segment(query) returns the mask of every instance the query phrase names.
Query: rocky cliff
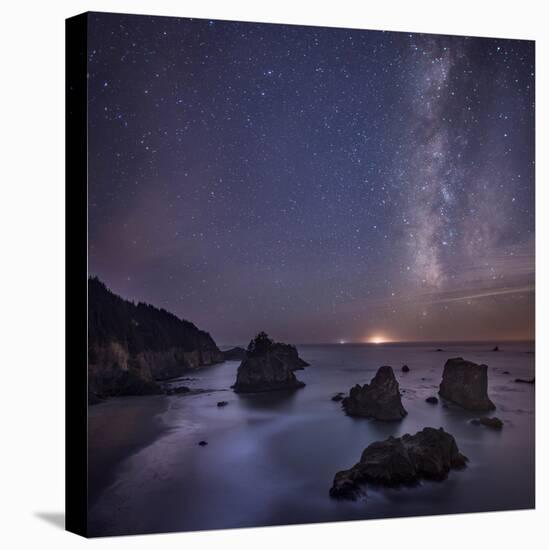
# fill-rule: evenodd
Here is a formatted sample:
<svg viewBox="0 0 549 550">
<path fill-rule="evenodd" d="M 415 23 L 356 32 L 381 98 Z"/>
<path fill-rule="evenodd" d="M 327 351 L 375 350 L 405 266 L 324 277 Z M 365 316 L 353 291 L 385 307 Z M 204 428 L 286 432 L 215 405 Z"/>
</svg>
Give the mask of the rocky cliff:
<svg viewBox="0 0 549 550">
<path fill-rule="evenodd" d="M 209 334 L 200 330 L 192 323 L 182 320 L 165 310 L 143 303 L 134 304 L 114 294 L 98 278 L 90 278 L 88 282 L 88 382 L 90 402 L 99 397 L 119 395 L 138 395 L 162 392 L 157 381 L 179 376 L 191 369 L 224 361 L 223 355 Z"/>
</svg>

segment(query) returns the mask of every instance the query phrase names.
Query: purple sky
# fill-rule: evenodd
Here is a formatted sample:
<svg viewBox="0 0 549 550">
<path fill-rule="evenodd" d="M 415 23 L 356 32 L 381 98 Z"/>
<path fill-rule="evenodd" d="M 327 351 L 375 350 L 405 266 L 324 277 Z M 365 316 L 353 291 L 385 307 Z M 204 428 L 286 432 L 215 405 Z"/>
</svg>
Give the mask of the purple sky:
<svg viewBox="0 0 549 550">
<path fill-rule="evenodd" d="M 259 329 L 288 342 L 368 341 L 376 337 L 393 340 L 501 340 L 534 337 L 534 42 L 91 13 L 89 39 L 89 270 L 122 296 L 163 307 L 209 331 L 219 344 L 246 343 Z"/>
</svg>

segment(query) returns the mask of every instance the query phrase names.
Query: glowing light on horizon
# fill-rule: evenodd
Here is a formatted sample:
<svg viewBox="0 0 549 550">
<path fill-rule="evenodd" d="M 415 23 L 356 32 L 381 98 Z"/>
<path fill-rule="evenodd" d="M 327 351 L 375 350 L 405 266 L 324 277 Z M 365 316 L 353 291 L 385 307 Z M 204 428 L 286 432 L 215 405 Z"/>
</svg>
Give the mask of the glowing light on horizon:
<svg viewBox="0 0 549 550">
<path fill-rule="evenodd" d="M 386 337 L 380 334 L 376 334 L 368 338 L 368 343 L 377 344 L 381 344 L 385 343 L 389 341 Z"/>
</svg>

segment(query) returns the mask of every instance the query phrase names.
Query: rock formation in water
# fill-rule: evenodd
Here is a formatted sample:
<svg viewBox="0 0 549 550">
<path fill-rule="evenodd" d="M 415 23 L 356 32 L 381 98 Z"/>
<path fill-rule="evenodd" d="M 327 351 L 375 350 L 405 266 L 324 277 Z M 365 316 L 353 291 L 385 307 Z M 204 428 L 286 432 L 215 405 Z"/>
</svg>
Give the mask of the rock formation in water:
<svg viewBox="0 0 549 550">
<path fill-rule="evenodd" d="M 305 384 L 297 379 L 294 373 L 300 366 L 301 361 L 294 346 L 274 342 L 263 332 L 251 341 L 244 359 L 238 369 L 236 382 L 233 386 L 234 392 L 241 393 L 263 392 L 303 388 Z"/>
<path fill-rule="evenodd" d="M 515 381 L 517 383 L 531 384 L 535 384 L 535 378 L 529 379 L 516 378 Z"/>
<path fill-rule="evenodd" d="M 408 365 L 403 365 L 401 369 L 402 371 L 402 372 L 406 373 L 410 371 L 410 369 Z"/>
<path fill-rule="evenodd" d="M 423 479 L 436 480 L 444 480 L 451 469 L 464 467 L 467 461 L 466 457 L 460 453 L 454 437 L 443 430 L 427 427 L 414 435 L 407 434 L 399 438 L 390 437 L 386 440 L 372 443 L 363 452 L 359 462 L 350 469 L 336 473 L 330 493 L 331 497 L 353 499 L 364 491 L 364 486 L 368 484 L 387 486 L 412 485 Z"/>
<path fill-rule="evenodd" d="M 461 358 L 456 358 L 448 359 L 444 367 L 443 376 L 439 391 L 440 396 L 466 409 L 471 410 L 485 411 L 495 409 L 495 405 L 489 398 L 487 394 L 488 378 L 486 365 L 480 365 L 470 361 L 465 360 Z"/>
<path fill-rule="evenodd" d="M 245 358 L 246 352 L 245 348 L 238 347 L 234 347 L 230 349 L 222 352 L 224 357 L 225 361 L 241 361 Z"/>
<path fill-rule="evenodd" d="M 496 417 L 489 417 L 483 416 L 475 420 L 470 421 L 474 424 L 479 425 L 483 425 L 490 428 L 497 430 L 501 430 L 503 427 L 503 421 Z"/>
<path fill-rule="evenodd" d="M 356 416 L 388 421 L 402 419 L 407 413 L 402 404 L 398 383 L 394 375 L 393 369 L 389 366 L 382 366 L 378 370 L 375 376 L 370 383 L 362 386 L 358 384 L 351 388 L 349 396 L 344 398 L 342 402 L 344 409 L 349 416 Z"/>
<path fill-rule="evenodd" d="M 277 355 L 286 364 L 293 370 L 303 370 L 303 368 L 309 366 L 309 363 L 300 358 L 296 347 L 290 344 L 277 342 L 273 344 L 273 353 Z"/>
<path fill-rule="evenodd" d="M 425 401 L 430 404 L 438 404 L 438 398 L 434 396 L 431 396 L 427 398 L 426 397 Z"/>
<path fill-rule="evenodd" d="M 165 310 L 143 303 L 134 304 L 114 294 L 97 278 L 89 278 L 88 283 L 88 380 L 90 402 L 98 398 L 119 395 L 135 395 L 163 393 L 158 381 L 180 376 L 191 369 L 224 361 L 223 356 L 209 334 L 198 329 L 194 324 L 180 319 Z"/>
</svg>

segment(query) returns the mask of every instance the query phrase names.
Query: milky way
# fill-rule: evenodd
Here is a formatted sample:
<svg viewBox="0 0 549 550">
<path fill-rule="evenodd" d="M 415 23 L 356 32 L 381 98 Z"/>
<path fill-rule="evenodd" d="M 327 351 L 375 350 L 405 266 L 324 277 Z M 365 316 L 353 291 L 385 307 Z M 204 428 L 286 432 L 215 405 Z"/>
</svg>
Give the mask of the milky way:
<svg viewBox="0 0 549 550">
<path fill-rule="evenodd" d="M 375 337 L 393 340 L 499 340 L 534 337 L 534 44 L 525 41 L 103 14 L 91 14 L 89 28 L 89 266 L 111 289 L 127 298 L 159 305 L 211 332 L 219 343 L 243 343 L 261 329 L 278 339 L 296 342 L 367 341 Z"/>
</svg>

